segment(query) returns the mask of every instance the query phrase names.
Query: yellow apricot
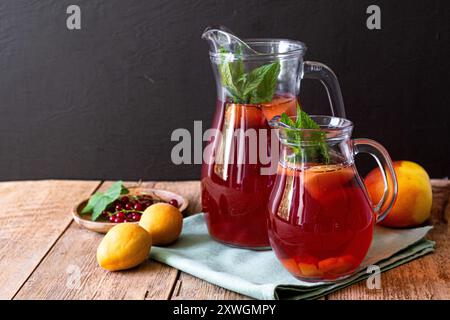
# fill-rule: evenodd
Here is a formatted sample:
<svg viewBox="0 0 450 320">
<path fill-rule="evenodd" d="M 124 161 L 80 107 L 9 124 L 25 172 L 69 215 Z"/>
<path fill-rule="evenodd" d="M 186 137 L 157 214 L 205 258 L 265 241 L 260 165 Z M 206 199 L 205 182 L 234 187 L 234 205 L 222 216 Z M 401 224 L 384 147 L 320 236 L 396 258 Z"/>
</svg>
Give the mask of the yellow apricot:
<svg viewBox="0 0 450 320">
<path fill-rule="evenodd" d="M 155 245 L 166 245 L 175 241 L 181 233 L 183 221 L 183 217 L 178 208 L 166 203 L 156 203 L 147 208 L 144 212 L 139 222 L 139 225 L 151 234 L 153 243 Z"/>
<path fill-rule="evenodd" d="M 97 250 L 97 260 L 100 266 L 106 270 L 113 271 L 128 269 L 138 265 L 148 258 L 150 251 L 152 242 L 151 237 L 148 232 L 138 225 L 130 223 L 121 223 L 111 228 L 102 240 Z"/>
</svg>

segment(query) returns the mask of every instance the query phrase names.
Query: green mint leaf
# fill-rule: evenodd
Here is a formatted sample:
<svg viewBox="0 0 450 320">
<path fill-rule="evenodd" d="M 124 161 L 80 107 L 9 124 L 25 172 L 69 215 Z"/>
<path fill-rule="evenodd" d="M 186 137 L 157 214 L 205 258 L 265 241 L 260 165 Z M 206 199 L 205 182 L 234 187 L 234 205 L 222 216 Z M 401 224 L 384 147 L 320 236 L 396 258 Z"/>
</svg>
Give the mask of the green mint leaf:
<svg viewBox="0 0 450 320">
<path fill-rule="evenodd" d="M 246 76 L 247 82 L 243 93 L 244 97 L 250 97 L 250 103 L 254 104 L 267 103 L 271 101 L 275 93 L 278 76 L 280 72 L 280 62 L 276 60 L 276 62 L 269 64 L 264 65 L 254 69 Z"/>
<path fill-rule="evenodd" d="M 237 50 L 236 55 L 240 56 L 239 57 L 236 61 L 230 62 L 229 63 L 232 78 L 233 82 L 234 83 L 236 88 L 238 88 L 243 84 L 242 80 L 244 75 L 245 75 L 245 69 L 244 64 L 241 57 L 242 53 L 242 49 L 240 46 Z"/>
<path fill-rule="evenodd" d="M 124 186 L 122 181 L 117 181 L 110 186 L 104 193 L 98 191 L 91 196 L 87 204 L 80 213 L 84 214 L 92 212 L 91 220 L 96 221 L 100 215 L 103 210 L 104 210 L 112 203 L 120 197 L 120 195 L 129 193 L 129 190 Z"/>
<path fill-rule="evenodd" d="M 320 154 L 323 158 L 325 164 L 329 164 L 330 163 L 330 159 L 329 150 L 328 146 L 325 141 L 323 141 L 319 143 Z"/>
<path fill-rule="evenodd" d="M 244 75 L 244 66 L 243 62 L 240 58 L 236 61 L 228 62 L 226 59 L 226 55 L 229 53 L 224 49 L 222 48 L 218 51 L 222 54 L 221 61 L 218 66 L 222 84 L 229 92 L 233 98 L 233 102 L 238 103 L 243 102 L 241 90 L 243 84 L 242 80 Z"/>
<path fill-rule="evenodd" d="M 278 61 L 258 67 L 246 74 L 244 64 L 240 57 L 234 61 L 227 61 L 227 55 L 230 54 L 226 49 L 220 47 L 219 51 L 222 55 L 221 60 L 218 65 L 218 68 L 222 84 L 227 90 L 231 96 L 234 103 L 249 103 L 254 104 L 267 103 L 271 101 L 275 92 L 276 88 L 277 79 L 280 72 L 280 62 Z M 243 51 L 239 48 L 235 54 L 239 56 Z"/>
<path fill-rule="evenodd" d="M 285 113 L 283 113 L 280 118 L 280 122 L 281 122 L 291 127 L 297 127 L 295 122 Z"/>
<path fill-rule="evenodd" d="M 221 81 L 224 87 L 228 89 L 232 95 L 234 95 L 239 92 L 238 91 L 233 82 L 233 78 L 229 63 L 223 61 L 218 65 L 220 75 L 221 77 Z"/>
<path fill-rule="evenodd" d="M 323 162 L 327 164 L 330 162 L 330 159 L 328 146 L 325 141 L 325 133 L 320 130 L 320 126 L 315 121 L 311 119 L 307 113 L 303 111 L 297 102 L 297 114 L 295 122 L 284 113 L 280 116 L 280 121 L 290 127 L 298 129 L 307 129 L 318 130 L 320 131 L 306 133 L 293 130 L 286 129 L 287 139 L 292 142 L 299 144 L 306 139 L 315 143 L 313 146 L 306 146 L 297 148 L 293 148 L 295 153 L 294 156 L 294 161 L 311 161 L 311 160 Z"/>
<path fill-rule="evenodd" d="M 312 120 L 306 112 L 302 110 L 298 102 L 297 103 L 297 114 L 295 126 L 296 128 L 305 129 L 320 129 L 319 125 Z"/>
</svg>

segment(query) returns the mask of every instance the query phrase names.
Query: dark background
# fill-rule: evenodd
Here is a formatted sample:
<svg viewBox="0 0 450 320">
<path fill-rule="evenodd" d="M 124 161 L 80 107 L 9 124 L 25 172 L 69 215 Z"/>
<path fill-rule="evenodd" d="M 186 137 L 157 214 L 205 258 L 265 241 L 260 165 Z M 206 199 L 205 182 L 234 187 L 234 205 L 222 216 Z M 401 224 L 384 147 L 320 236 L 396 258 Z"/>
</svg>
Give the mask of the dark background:
<svg viewBox="0 0 450 320">
<path fill-rule="evenodd" d="M 407 159 L 421 163 L 434 178 L 449 176 L 450 152 L 449 136 L 450 82 L 450 10 L 449 1 L 383 1 L 339 0 L 247 1 L 101 0 L 49 0 L 31 1 L 1 0 L 0 8 L 0 180 L 54 178 L 101 179 L 199 179 L 199 166 L 173 165 L 170 160 L 171 149 L 175 143 L 170 141 L 171 131 L 181 127 L 193 130 L 193 120 L 204 120 L 207 127 L 213 115 L 215 102 L 215 86 L 207 52 L 209 47 L 199 38 L 203 30 L 209 24 L 222 24 L 244 37 L 278 37 L 302 40 L 309 48 L 305 59 L 321 61 L 331 67 L 339 77 L 348 116 L 356 125 L 354 137 L 369 137 L 380 141 L 390 152 L 393 159 Z M 306 110 L 315 113 L 328 113 L 328 102 L 324 91 L 319 83 L 310 80 L 302 82 L 301 97 Z M 80 5 L 82 12 L 81 31 L 71 31 L 66 28 L 66 7 L 71 4 Z M 382 30 L 366 29 L 366 7 L 374 3 L 381 7 Z M 367 158 L 361 157 L 364 169 L 370 167 Z"/>
</svg>

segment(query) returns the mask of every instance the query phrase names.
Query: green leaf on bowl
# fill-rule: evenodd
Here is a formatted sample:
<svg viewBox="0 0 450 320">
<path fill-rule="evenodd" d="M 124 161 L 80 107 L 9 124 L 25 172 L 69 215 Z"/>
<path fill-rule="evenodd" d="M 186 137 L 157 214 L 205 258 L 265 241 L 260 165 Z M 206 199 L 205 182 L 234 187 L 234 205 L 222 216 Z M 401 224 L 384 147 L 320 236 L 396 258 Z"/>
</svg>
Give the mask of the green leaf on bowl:
<svg viewBox="0 0 450 320">
<path fill-rule="evenodd" d="M 91 220 L 96 221 L 103 211 L 112 203 L 120 197 L 120 195 L 129 193 L 129 190 L 124 186 L 122 181 L 117 181 L 110 186 L 105 192 L 98 191 L 91 196 L 87 204 L 80 213 L 83 214 L 92 213 Z"/>
</svg>

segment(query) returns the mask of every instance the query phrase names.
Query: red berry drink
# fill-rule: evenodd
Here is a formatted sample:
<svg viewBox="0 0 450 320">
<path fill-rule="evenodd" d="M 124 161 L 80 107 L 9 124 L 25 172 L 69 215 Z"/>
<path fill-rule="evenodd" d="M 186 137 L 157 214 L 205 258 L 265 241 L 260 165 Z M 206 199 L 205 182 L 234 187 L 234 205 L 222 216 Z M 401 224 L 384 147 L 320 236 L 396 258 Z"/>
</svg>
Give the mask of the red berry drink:
<svg viewBox="0 0 450 320">
<path fill-rule="evenodd" d="M 301 170 L 279 166 L 278 173 L 270 200 L 269 215 L 269 230 L 270 242 L 275 253 L 286 269 L 296 277 L 303 280 L 333 280 L 350 274 L 357 269 L 368 251 L 372 238 L 374 219 L 374 213 L 361 182 L 356 173 L 353 165 L 347 165 L 339 165 L 302 166 Z"/>
<path fill-rule="evenodd" d="M 270 167 L 270 163 L 261 161 L 259 154 L 266 154 L 270 160 L 270 128 L 267 121 L 276 115 L 283 113 L 295 114 L 296 98 L 291 96 L 276 95 L 272 102 L 258 105 L 246 104 L 238 104 L 218 101 L 212 127 L 220 132 L 221 137 L 210 141 L 207 147 L 212 151 L 212 156 L 202 165 L 202 205 L 210 235 L 216 240 L 231 245 L 249 248 L 266 248 L 270 246 L 267 232 L 268 200 L 272 189 L 276 174 L 268 175 L 261 175 L 261 168 Z M 251 144 L 248 136 L 238 142 L 239 136 L 235 134 L 239 129 L 247 132 L 254 131 L 256 138 Z M 260 143 L 260 129 L 266 139 L 268 143 Z"/>
</svg>

